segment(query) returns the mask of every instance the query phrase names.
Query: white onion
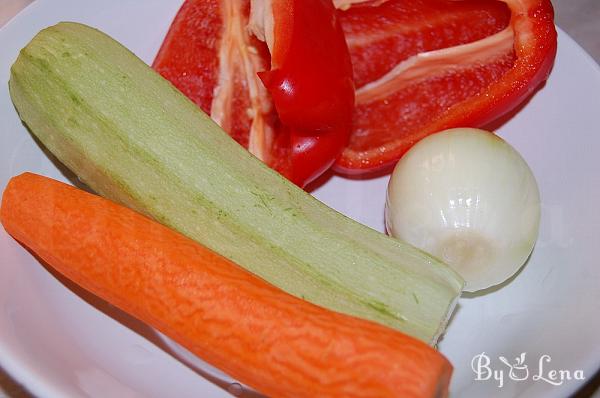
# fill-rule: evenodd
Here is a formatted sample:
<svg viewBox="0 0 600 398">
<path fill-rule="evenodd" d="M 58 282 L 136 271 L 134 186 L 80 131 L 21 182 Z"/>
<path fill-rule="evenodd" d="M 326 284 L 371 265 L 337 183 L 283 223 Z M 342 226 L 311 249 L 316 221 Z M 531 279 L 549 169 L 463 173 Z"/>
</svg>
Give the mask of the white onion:
<svg viewBox="0 0 600 398">
<path fill-rule="evenodd" d="M 466 291 L 476 291 L 501 283 L 515 274 L 528 258 L 537 239 L 540 216 L 540 200 L 538 187 L 530 168 L 516 150 L 499 137 L 489 132 L 476 129 L 461 128 L 448 130 L 429 136 L 418 143 L 405 154 L 395 167 L 388 186 L 386 209 L 386 228 L 392 236 L 410 243 L 442 259 L 464 278 Z"/>
</svg>

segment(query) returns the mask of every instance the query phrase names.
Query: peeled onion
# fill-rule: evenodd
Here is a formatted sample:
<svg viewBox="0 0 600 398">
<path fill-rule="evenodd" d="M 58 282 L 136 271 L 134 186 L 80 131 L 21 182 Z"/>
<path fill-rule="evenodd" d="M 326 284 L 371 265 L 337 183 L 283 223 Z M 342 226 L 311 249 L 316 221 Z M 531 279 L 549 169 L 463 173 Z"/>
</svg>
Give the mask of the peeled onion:
<svg viewBox="0 0 600 398">
<path fill-rule="evenodd" d="M 448 130 L 426 137 L 410 149 L 401 159 L 395 167 L 388 186 L 386 208 L 386 228 L 392 236 L 412 244 L 442 259 L 465 279 L 465 291 L 477 291 L 503 282 L 515 274 L 526 261 L 532 250 L 537 239 L 540 219 L 540 198 L 537 183 L 530 168 L 516 150 L 495 134 L 482 130 L 466 128 Z"/>
</svg>

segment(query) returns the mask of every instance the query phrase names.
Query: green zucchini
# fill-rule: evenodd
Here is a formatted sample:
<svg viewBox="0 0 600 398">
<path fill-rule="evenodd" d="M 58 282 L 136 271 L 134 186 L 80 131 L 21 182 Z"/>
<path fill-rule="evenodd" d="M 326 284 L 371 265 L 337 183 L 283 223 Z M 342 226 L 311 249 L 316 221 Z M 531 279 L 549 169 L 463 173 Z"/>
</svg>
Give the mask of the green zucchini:
<svg viewBox="0 0 600 398">
<path fill-rule="evenodd" d="M 23 49 L 12 67 L 9 86 L 12 99 L 21 118 L 39 140 L 86 184 L 98 193 L 147 215 L 210 248 L 283 290 L 321 306 L 384 324 L 433 344 L 443 330 L 463 285 L 462 279 L 442 262 L 411 246 L 368 228 L 329 208 L 270 169 L 237 144 L 194 104 L 123 46 L 98 30 L 77 23 L 60 23 L 42 31 Z"/>
</svg>

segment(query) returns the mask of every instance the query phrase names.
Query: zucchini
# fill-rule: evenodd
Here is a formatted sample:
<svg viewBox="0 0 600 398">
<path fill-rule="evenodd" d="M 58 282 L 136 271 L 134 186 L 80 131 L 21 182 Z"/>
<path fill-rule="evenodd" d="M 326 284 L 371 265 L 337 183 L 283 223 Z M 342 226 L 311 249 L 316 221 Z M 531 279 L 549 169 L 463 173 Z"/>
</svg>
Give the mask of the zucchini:
<svg viewBox="0 0 600 398">
<path fill-rule="evenodd" d="M 123 46 L 98 30 L 76 23 L 60 23 L 42 31 L 23 49 L 12 67 L 9 86 L 12 99 L 21 118 L 39 140 L 86 184 L 99 194 L 143 213 L 199 242 L 289 293 L 324 307 L 381 323 L 433 344 L 443 330 L 463 285 L 463 280 L 445 264 L 418 249 L 366 227 L 329 208 L 270 169 L 236 143 L 193 103 Z"/>
</svg>

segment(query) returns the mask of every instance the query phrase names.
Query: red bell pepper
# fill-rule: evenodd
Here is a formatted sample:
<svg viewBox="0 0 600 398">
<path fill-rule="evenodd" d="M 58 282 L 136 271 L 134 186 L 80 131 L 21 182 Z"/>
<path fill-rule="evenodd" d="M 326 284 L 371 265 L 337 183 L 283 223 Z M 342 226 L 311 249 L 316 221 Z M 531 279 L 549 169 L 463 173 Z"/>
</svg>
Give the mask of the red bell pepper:
<svg viewBox="0 0 600 398">
<path fill-rule="evenodd" d="M 300 186 L 304 186 L 330 167 L 346 145 L 351 131 L 352 112 L 354 105 L 354 89 L 349 52 L 333 4 L 327 0 L 186 0 L 177 15 L 154 62 L 153 67 L 202 108 L 235 139 L 262 160 Z"/>
<path fill-rule="evenodd" d="M 429 134 L 451 127 L 484 125 L 513 109 L 547 78 L 556 52 L 556 33 L 553 21 L 553 10 L 549 0 L 505 0 L 501 2 L 488 0 L 398 0 L 361 2 L 354 0 L 337 0 L 340 7 L 350 8 L 339 13 L 350 50 L 357 90 L 353 132 L 348 146 L 334 166 L 336 170 L 353 175 L 367 174 L 388 169 L 416 142 Z"/>
</svg>

